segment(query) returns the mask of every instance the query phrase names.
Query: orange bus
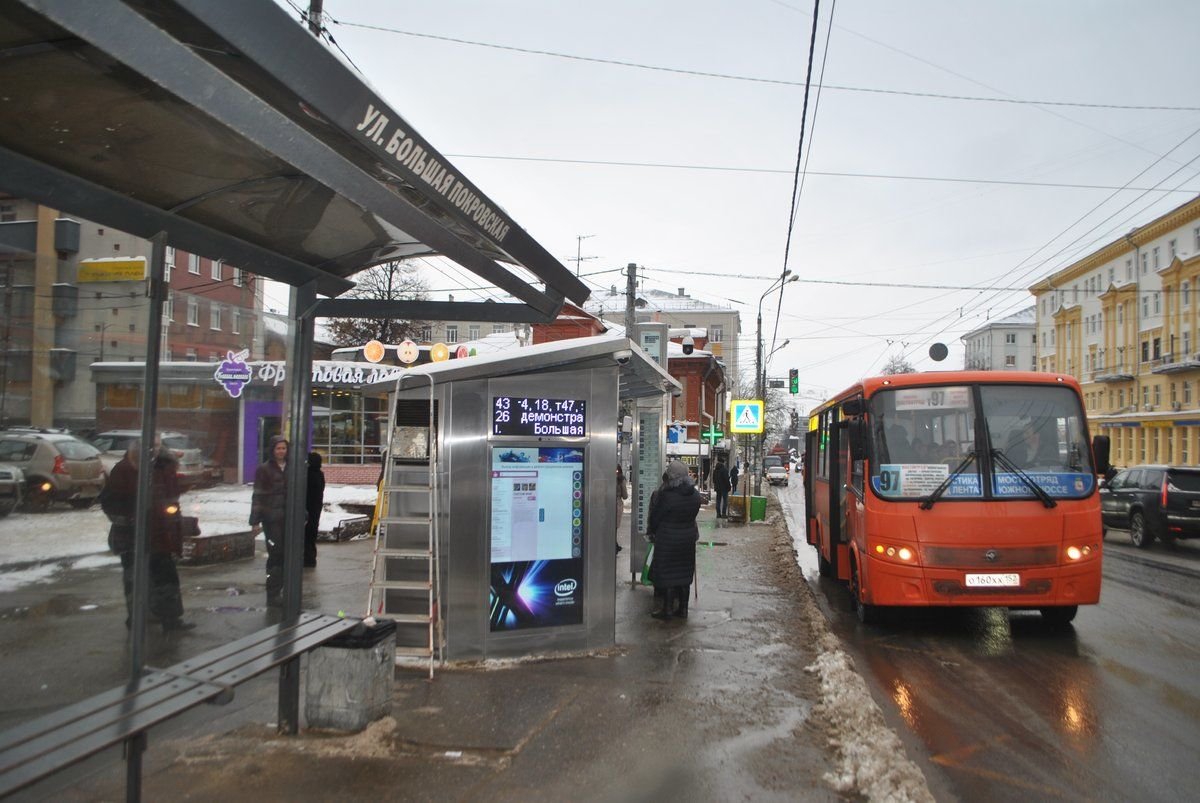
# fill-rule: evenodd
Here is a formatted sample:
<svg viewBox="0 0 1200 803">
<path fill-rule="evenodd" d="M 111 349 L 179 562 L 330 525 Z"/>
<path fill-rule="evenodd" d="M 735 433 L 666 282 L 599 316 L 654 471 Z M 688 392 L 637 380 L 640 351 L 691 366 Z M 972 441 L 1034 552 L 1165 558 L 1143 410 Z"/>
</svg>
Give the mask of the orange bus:
<svg viewBox="0 0 1200 803">
<path fill-rule="evenodd" d="M 1090 444 L 1079 385 L 1071 376 L 1026 372 L 963 371 L 903 374 L 864 379 L 813 410 L 806 438 L 805 491 L 807 539 L 818 550 L 820 574 L 849 582 L 852 604 L 865 624 L 877 619 L 885 609 L 907 606 L 995 606 L 1039 611 L 1047 622 L 1062 625 L 1074 620 L 1079 605 L 1098 603 L 1101 583 L 1102 537 L 1097 475 L 1108 471 L 1109 441 L 1098 435 Z"/>
</svg>

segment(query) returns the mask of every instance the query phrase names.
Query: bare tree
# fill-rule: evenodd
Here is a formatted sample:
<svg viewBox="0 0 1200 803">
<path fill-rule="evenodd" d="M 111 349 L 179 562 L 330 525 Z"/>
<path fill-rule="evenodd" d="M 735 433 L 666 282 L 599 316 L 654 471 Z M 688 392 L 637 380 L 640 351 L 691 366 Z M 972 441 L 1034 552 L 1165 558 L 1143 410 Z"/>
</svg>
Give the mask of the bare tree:
<svg viewBox="0 0 1200 803">
<path fill-rule="evenodd" d="M 889 375 L 915 373 L 917 372 L 913 365 L 901 354 L 897 354 L 889 358 L 882 371 L 883 375 Z"/>
<path fill-rule="evenodd" d="M 390 301 L 425 300 L 428 286 L 413 263 L 394 261 L 372 267 L 354 276 L 357 286 L 344 297 Z M 389 344 L 396 344 L 413 335 L 427 322 L 386 317 L 382 318 L 335 318 L 326 322 L 326 330 L 331 341 L 338 346 L 357 346 L 373 339 Z"/>
</svg>

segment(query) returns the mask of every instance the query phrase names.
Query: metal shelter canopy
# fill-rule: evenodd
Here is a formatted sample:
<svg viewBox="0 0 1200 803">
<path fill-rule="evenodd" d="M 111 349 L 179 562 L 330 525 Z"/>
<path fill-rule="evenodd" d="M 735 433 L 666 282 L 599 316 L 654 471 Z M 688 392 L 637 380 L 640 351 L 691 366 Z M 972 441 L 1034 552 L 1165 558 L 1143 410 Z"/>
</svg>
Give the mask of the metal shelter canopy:
<svg viewBox="0 0 1200 803">
<path fill-rule="evenodd" d="M 0 188 L 47 206 L 147 238 L 164 231 L 171 245 L 226 261 L 294 287 L 314 283 L 318 293 L 336 297 L 354 286 L 348 277 L 374 264 L 418 255 L 444 255 L 524 304 L 464 304 L 451 317 L 480 320 L 552 320 L 565 298 L 582 304 L 588 289 L 455 168 L 365 83 L 272 0 L 215 3 L 205 0 L 0 0 Z"/>
<path fill-rule="evenodd" d="M 453 381 L 512 376 L 530 373 L 575 370 L 617 364 L 619 368 L 619 399 L 631 399 L 671 393 L 680 389 L 680 384 L 629 339 L 602 335 L 540 344 L 488 355 L 424 364 L 410 369 L 400 378 L 401 389 L 428 388 L 426 382 L 405 382 L 410 377 L 422 377 L 438 385 Z M 395 379 L 362 386 L 365 391 L 392 391 L 398 386 Z"/>
</svg>

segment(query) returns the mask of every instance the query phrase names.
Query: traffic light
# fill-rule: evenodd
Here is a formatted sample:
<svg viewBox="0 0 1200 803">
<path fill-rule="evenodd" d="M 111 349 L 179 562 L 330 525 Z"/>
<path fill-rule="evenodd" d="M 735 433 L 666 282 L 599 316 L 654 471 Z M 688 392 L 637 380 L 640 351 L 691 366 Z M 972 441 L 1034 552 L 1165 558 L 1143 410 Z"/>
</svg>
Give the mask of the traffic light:
<svg viewBox="0 0 1200 803">
<path fill-rule="evenodd" d="M 799 392 L 799 386 L 798 369 L 792 368 L 789 372 L 789 381 L 790 393 L 796 396 Z"/>
</svg>

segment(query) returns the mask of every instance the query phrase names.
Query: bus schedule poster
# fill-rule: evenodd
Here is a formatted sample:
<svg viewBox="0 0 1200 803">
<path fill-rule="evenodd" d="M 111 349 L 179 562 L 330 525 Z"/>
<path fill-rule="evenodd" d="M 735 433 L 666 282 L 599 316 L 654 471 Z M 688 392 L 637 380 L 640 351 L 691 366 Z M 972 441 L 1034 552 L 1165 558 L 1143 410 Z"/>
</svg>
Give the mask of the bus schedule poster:
<svg viewBox="0 0 1200 803">
<path fill-rule="evenodd" d="M 490 543 L 490 630 L 497 631 L 576 624 L 583 622 L 583 566 L 582 553 L 584 476 L 583 449 L 567 447 L 538 448 L 504 447 L 492 449 Z"/>
</svg>

